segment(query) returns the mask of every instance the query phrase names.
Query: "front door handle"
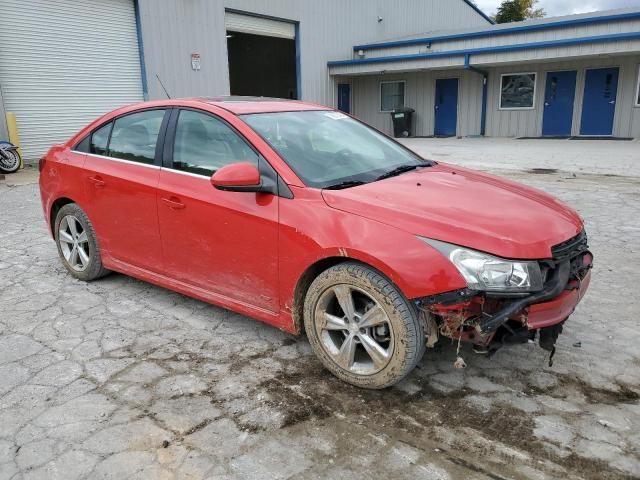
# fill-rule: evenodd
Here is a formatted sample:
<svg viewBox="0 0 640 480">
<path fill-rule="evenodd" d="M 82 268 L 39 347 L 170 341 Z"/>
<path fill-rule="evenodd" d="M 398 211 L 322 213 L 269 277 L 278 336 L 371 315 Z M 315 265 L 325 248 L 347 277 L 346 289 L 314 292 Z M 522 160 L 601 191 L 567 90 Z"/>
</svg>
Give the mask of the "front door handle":
<svg viewBox="0 0 640 480">
<path fill-rule="evenodd" d="M 616 102 L 617 101 L 613 100 L 608 103 L 610 104 L 615 104 Z"/>
<path fill-rule="evenodd" d="M 96 187 L 103 187 L 107 184 L 102 180 L 102 177 L 98 176 L 92 176 L 88 179 L 92 182 L 93 182 Z"/>
<path fill-rule="evenodd" d="M 165 204 L 171 208 L 176 210 L 185 208 L 185 204 L 181 203 L 178 198 L 174 197 L 170 197 L 172 198 L 162 198 L 162 200 Z"/>
</svg>

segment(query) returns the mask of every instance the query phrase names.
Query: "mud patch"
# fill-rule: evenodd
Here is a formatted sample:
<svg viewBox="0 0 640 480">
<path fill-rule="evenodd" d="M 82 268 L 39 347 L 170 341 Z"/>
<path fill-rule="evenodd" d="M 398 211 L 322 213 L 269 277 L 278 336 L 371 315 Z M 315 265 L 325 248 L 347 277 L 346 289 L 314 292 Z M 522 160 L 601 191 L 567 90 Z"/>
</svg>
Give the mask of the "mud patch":
<svg viewBox="0 0 640 480">
<path fill-rule="evenodd" d="M 462 387 L 447 394 L 433 388 L 427 378 L 415 379 L 420 389 L 413 393 L 408 393 L 396 388 L 379 391 L 368 391 L 349 386 L 326 372 L 318 362 L 310 358 L 305 363 L 304 371 L 294 364 L 288 365 L 286 373 L 264 382 L 259 387 L 268 394 L 270 406 L 283 413 L 285 417 L 282 428 L 308 421 L 322 421 L 333 416 L 345 422 L 364 426 L 371 431 L 404 443 L 429 453 L 434 443 L 446 456 L 447 460 L 472 472 L 480 473 L 494 479 L 509 478 L 517 472 L 506 473 L 514 466 L 525 463 L 538 470 L 543 462 L 551 465 L 555 475 L 564 469 L 584 479 L 613 480 L 629 477 L 611 468 L 604 462 L 583 457 L 573 454 L 563 457 L 550 450 L 534 433 L 535 424 L 534 416 L 508 405 L 496 403 L 488 411 L 481 411 L 467 401 L 466 396 L 477 393 Z M 579 388 L 593 402 L 607 402 L 634 401 L 635 393 L 628 390 L 613 391 L 594 389 L 575 380 L 570 388 Z M 558 386 L 534 393 L 548 394 L 568 385 L 564 377 Z"/>
<path fill-rule="evenodd" d="M 628 386 L 617 382 L 618 390 L 613 390 L 595 387 L 576 377 L 564 374 L 555 374 L 559 381 L 557 385 L 547 388 L 541 388 L 527 384 L 528 393 L 533 394 L 546 394 L 558 398 L 563 399 L 567 397 L 567 391 L 574 390 L 583 395 L 588 403 L 593 404 L 615 405 L 620 404 L 634 403 L 640 400 L 640 394 Z"/>
</svg>

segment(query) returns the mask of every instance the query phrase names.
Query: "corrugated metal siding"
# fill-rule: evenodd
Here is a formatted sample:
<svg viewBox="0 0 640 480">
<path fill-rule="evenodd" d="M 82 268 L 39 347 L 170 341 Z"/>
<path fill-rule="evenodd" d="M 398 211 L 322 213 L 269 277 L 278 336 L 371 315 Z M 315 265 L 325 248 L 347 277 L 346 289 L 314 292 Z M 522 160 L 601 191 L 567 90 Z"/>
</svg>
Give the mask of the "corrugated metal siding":
<svg viewBox="0 0 640 480">
<path fill-rule="evenodd" d="M 634 107 L 640 56 L 617 56 L 603 59 L 599 58 L 579 61 L 549 62 L 513 66 L 491 69 L 490 75 L 487 116 L 487 135 L 503 137 L 516 136 L 541 136 L 544 108 L 544 93 L 547 71 L 577 70 L 577 80 L 572 135 L 579 135 L 584 90 L 585 72 L 586 68 L 601 68 L 613 66 L 620 66 L 620 73 L 614 125 L 614 136 L 640 138 L 640 107 Z M 500 84 L 500 75 L 504 73 L 537 72 L 537 88 L 535 110 L 498 110 Z"/>
<path fill-rule="evenodd" d="M 150 99 L 165 98 L 165 94 L 156 75 L 158 75 L 172 97 L 204 96 L 225 94 L 229 93 L 228 65 L 226 47 L 225 13 L 222 0 L 196 0 L 182 1 L 168 0 L 139 0 L 140 15 Z M 191 53 L 199 53 L 201 57 L 201 71 L 191 70 Z"/>
<path fill-rule="evenodd" d="M 25 160 L 35 160 L 52 145 L 66 140 L 93 119 L 117 107 L 142 100 L 142 87 L 133 0 L 88 0 L 81 2 L 70 0 L 32 0 L 27 4 L 20 0 L 3 0 L 0 6 L 2 25 L 0 29 L 0 81 L 5 109 L 16 114 Z"/>
<path fill-rule="evenodd" d="M 406 81 L 405 92 L 405 105 L 416 110 L 414 115 L 415 135 L 420 136 L 429 136 L 434 134 L 434 117 L 435 83 L 438 78 L 459 78 L 457 134 L 463 136 L 476 135 L 480 134 L 481 123 L 482 93 L 482 76 L 474 72 L 460 70 L 454 71 L 426 72 L 386 75 L 352 77 L 353 112 L 356 117 L 386 133 L 392 133 L 391 115 L 386 112 L 380 112 L 380 81 L 401 80 Z"/>
<path fill-rule="evenodd" d="M 172 0 L 139 0 L 148 77 L 150 98 L 161 98 L 164 94 L 155 77 L 158 72 L 173 96 L 184 96 L 229 94 L 228 65 L 224 24 L 224 8 L 266 15 L 300 22 L 300 39 L 302 82 L 302 99 L 310 101 L 334 104 L 334 85 L 328 76 L 326 62 L 335 58 L 350 58 L 353 44 L 384 40 L 391 37 L 415 34 L 426 31 L 458 27 L 462 25 L 480 28 L 488 23 L 462 0 L 399 0 L 392 2 L 385 0 L 271 0 L 264 2 L 253 0 L 192 0 L 179 2 Z M 201 53 L 202 69 L 198 72 L 191 72 L 189 55 L 194 52 Z M 382 22 L 377 21 L 378 16 L 383 18 Z"/>
</svg>

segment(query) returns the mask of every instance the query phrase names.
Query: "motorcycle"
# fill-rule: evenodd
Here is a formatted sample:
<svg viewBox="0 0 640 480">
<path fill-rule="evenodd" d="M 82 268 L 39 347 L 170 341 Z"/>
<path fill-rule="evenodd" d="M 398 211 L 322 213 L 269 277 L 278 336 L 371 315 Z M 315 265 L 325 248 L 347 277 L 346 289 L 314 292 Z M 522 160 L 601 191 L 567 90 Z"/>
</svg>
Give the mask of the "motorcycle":
<svg viewBox="0 0 640 480">
<path fill-rule="evenodd" d="M 11 143 L 6 141 L 0 141 L 0 173 L 13 173 L 17 171 L 20 167 L 21 163 L 21 159 L 20 154 L 17 147 Z"/>
</svg>

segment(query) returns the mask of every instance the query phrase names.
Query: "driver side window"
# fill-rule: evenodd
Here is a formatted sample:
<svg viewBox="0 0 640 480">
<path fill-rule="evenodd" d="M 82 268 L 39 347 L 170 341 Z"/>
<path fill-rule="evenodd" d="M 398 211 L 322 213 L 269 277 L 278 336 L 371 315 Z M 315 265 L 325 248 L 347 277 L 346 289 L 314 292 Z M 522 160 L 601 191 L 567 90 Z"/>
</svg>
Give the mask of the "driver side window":
<svg viewBox="0 0 640 480">
<path fill-rule="evenodd" d="M 210 176 L 221 167 L 231 164 L 248 161 L 258 166 L 258 156 L 237 133 L 224 122 L 208 114 L 189 110 L 181 110 L 179 115 L 176 127 L 173 154 L 173 169 L 206 176 Z"/>
</svg>

